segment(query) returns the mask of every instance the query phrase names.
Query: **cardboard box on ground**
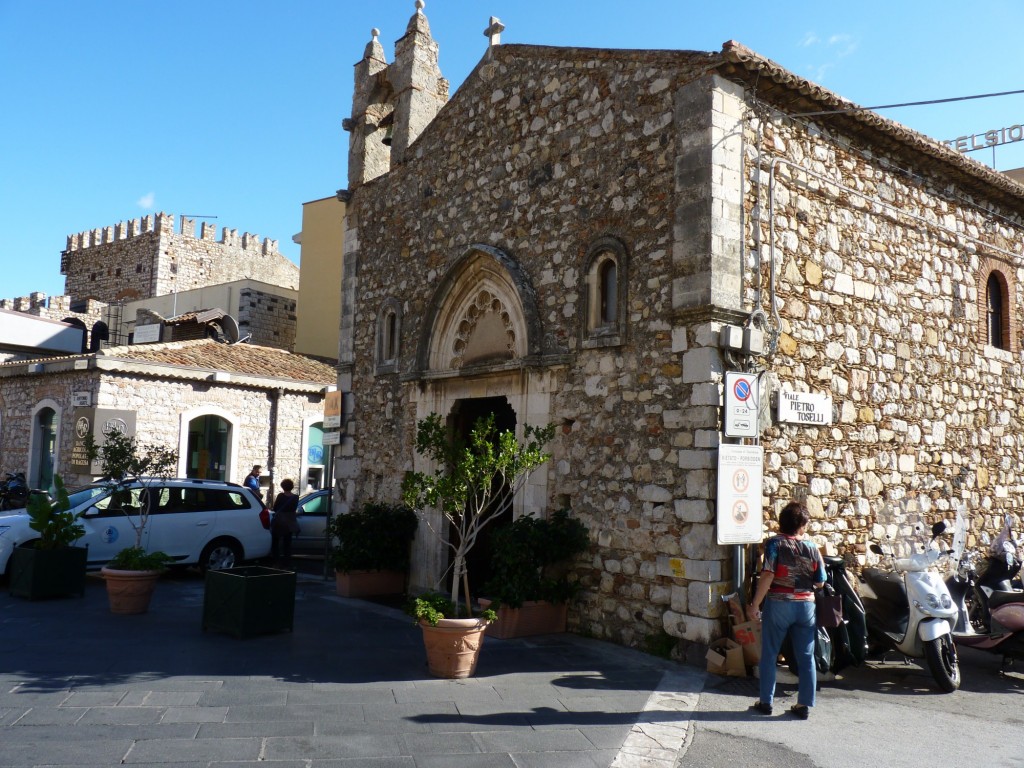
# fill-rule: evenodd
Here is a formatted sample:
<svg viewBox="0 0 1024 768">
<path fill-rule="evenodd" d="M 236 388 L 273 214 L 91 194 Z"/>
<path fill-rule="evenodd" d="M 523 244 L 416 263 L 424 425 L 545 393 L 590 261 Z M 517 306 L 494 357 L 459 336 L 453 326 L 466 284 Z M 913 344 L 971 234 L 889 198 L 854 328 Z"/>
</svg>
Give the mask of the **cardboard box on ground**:
<svg viewBox="0 0 1024 768">
<path fill-rule="evenodd" d="M 714 674 L 741 677 L 747 677 L 746 665 L 744 661 L 742 646 L 730 638 L 720 638 L 712 642 L 706 655 L 708 672 Z"/>
</svg>

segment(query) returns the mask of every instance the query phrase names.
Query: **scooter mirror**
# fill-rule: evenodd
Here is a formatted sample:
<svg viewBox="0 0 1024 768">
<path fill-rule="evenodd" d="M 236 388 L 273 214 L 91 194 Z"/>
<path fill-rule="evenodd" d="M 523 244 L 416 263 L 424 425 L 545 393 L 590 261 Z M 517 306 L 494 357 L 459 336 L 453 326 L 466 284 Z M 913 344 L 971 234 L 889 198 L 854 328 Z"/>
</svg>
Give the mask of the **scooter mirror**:
<svg viewBox="0 0 1024 768">
<path fill-rule="evenodd" d="M 946 525 L 945 521 L 940 520 L 932 525 L 932 534 L 933 538 L 937 537 L 943 533 L 946 529 Z"/>
<path fill-rule="evenodd" d="M 869 548 L 872 553 L 879 555 L 884 555 L 883 549 L 876 543 L 872 543 Z"/>
</svg>

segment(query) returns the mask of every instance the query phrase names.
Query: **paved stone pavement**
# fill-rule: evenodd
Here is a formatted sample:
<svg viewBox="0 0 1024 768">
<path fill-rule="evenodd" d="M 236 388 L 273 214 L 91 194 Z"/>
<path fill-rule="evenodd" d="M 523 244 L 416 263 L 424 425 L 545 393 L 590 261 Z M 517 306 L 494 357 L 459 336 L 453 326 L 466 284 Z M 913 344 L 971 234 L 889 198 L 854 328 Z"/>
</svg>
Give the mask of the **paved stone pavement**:
<svg viewBox="0 0 1024 768">
<path fill-rule="evenodd" d="M 267 765 L 283 768 L 374 767 L 458 768 L 514 766 L 520 768 L 631 767 L 670 768 L 679 761 L 705 672 L 609 644 L 569 635 L 505 641 L 487 638 L 475 678 L 461 681 L 439 680 L 428 676 L 419 631 L 405 614 L 391 607 L 336 597 L 333 584 L 307 574 L 297 587 L 294 631 L 241 639 L 201 629 L 204 581 L 195 573 L 161 579 L 149 613 L 137 616 L 115 616 L 107 610 L 104 585 L 91 577 L 84 597 L 32 602 L 0 594 L 0 766 L 173 766 L 177 767 Z"/>
</svg>

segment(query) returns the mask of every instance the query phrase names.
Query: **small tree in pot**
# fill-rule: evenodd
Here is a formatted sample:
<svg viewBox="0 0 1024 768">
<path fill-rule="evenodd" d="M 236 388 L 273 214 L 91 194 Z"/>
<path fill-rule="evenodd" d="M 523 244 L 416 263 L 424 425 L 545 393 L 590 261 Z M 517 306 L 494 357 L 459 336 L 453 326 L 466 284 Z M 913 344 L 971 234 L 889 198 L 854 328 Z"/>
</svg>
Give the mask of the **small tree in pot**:
<svg viewBox="0 0 1024 768">
<path fill-rule="evenodd" d="M 440 416 L 432 414 L 418 423 L 416 450 L 435 464 L 434 472 L 409 472 L 403 480 L 403 500 L 413 508 L 436 507 L 449 525 L 450 537 L 433 529 L 453 552 L 453 576 L 450 597 L 434 594 L 421 595 L 410 604 L 410 613 L 418 619 L 423 634 L 430 673 L 440 677 L 462 678 L 473 675 L 487 624 L 494 619 L 494 611 L 487 610 L 477 619 L 472 618 L 466 558 L 484 527 L 510 509 L 516 494 L 532 472 L 550 457 L 542 448 L 554 435 L 554 425 L 542 428 L 524 427 L 525 442 L 521 445 L 512 431 L 498 432 L 493 414 L 475 422 L 467 442 L 452 436 Z M 460 583 L 463 590 L 465 619 L 457 618 Z"/>
<path fill-rule="evenodd" d="M 154 482 L 172 477 L 177 466 L 177 451 L 152 445 L 140 448 L 136 438 L 116 431 L 108 433 L 102 446 L 97 446 L 90 436 L 86 438 L 86 449 L 91 461 L 99 457 L 106 484 L 112 493 L 139 491 L 138 518 L 128 515 L 128 520 L 136 534 L 134 545 L 121 550 L 101 571 L 105 577 L 112 611 L 118 613 L 141 613 L 147 610 L 156 580 L 171 558 L 164 552 L 147 552 L 143 545 L 143 536 L 156 503 L 151 489 Z"/>
<path fill-rule="evenodd" d="M 432 461 L 436 468 L 432 473 L 410 471 L 403 480 L 403 500 L 413 508 L 436 507 L 450 524 L 451 536 L 443 539 L 453 553 L 453 575 L 450 602 L 458 606 L 458 594 L 461 583 L 467 614 L 471 604 L 466 563 L 466 557 L 475 544 L 481 530 L 511 508 L 516 494 L 526 483 L 531 473 L 551 457 L 542 448 L 554 437 L 554 425 L 539 427 L 524 426 L 525 442 L 520 444 L 513 431 L 498 432 L 493 414 L 476 421 L 466 442 L 451 435 L 439 414 L 432 414 L 418 423 L 415 450 Z"/>
</svg>

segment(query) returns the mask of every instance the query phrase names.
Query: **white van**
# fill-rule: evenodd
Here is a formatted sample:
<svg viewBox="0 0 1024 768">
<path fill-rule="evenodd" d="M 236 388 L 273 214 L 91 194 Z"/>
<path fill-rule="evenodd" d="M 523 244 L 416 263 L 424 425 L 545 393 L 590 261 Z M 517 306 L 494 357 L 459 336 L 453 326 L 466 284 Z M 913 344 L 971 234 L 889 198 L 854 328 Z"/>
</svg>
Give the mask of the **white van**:
<svg viewBox="0 0 1024 768">
<path fill-rule="evenodd" d="M 115 492 L 101 482 L 70 492 L 70 511 L 79 516 L 86 532 L 75 544 L 88 548 L 87 567 L 94 570 L 106 565 L 121 549 L 134 546 L 143 492 L 153 493 L 154 503 L 141 545 L 149 552 L 162 551 L 171 557 L 174 565 L 198 565 L 201 570 L 230 568 L 249 560 L 266 557 L 270 553 L 271 537 L 259 519 L 263 504 L 249 491 L 240 485 L 219 481 L 191 479 L 147 480 L 133 482 Z M 4 574 L 14 547 L 39 537 L 30 527 L 28 514 L 23 509 L 0 514 L 0 574 Z"/>
</svg>

